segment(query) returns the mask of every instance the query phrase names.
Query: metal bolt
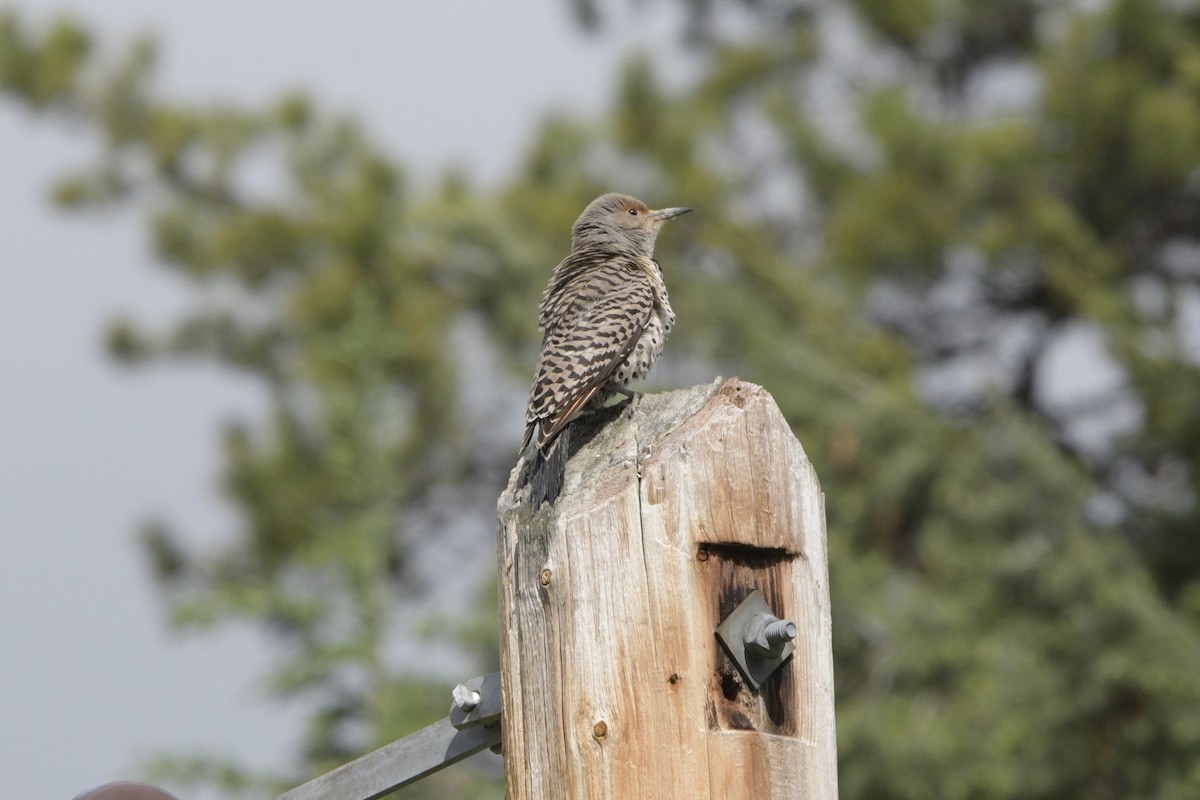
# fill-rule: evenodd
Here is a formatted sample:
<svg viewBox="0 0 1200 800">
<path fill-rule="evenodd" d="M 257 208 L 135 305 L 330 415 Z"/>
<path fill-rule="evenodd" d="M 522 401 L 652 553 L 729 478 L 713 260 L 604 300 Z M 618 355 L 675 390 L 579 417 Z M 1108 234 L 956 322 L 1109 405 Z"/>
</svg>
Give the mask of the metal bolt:
<svg viewBox="0 0 1200 800">
<path fill-rule="evenodd" d="M 755 589 L 725 617 L 715 631 L 718 640 L 751 689 L 757 690 L 791 655 L 795 648 L 791 640 L 797 636 L 798 628 L 792 621 L 778 619 L 759 591 Z"/>
<path fill-rule="evenodd" d="M 798 630 L 796 624 L 789 620 L 781 620 L 768 613 L 760 613 L 750 620 L 745 629 L 743 638 L 747 651 L 761 658 L 776 658 L 781 655 L 786 644 L 796 637 Z"/>
<path fill-rule="evenodd" d="M 481 699 L 480 693 L 460 683 L 453 690 L 453 704 L 464 712 L 469 712 L 475 709 L 478 705 Z"/>
<path fill-rule="evenodd" d="M 789 620 L 781 620 L 777 619 L 769 623 L 764 630 L 764 635 L 769 643 L 773 645 L 783 644 L 794 639 L 798 632 L 795 623 Z"/>
<path fill-rule="evenodd" d="M 552 571 L 548 568 L 544 568 L 540 574 L 540 582 L 542 586 L 547 586 L 551 583 Z"/>
<path fill-rule="evenodd" d="M 606 722 L 602 720 L 595 723 L 593 727 L 593 734 L 596 739 L 602 739 L 606 737 L 608 730 Z"/>
<path fill-rule="evenodd" d="M 708 560 L 710 556 L 709 551 L 706 549 L 702 548 L 698 550 L 697 556 L 698 560 L 703 562 Z"/>
</svg>

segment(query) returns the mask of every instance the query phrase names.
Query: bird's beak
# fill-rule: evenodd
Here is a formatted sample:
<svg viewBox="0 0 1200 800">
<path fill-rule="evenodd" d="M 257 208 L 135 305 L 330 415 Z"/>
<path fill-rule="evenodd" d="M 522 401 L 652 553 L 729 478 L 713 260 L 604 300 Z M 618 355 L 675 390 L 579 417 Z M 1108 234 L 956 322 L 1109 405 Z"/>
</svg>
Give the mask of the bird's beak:
<svg viewBox="0 0 1200 800">
<path fill-rule="evenodd" d="M 664 221 L 692 211 L 692 208 L 682 207 L 675 207 L 651 211 L 649 217 L 657 221 Z"/>
</svg>

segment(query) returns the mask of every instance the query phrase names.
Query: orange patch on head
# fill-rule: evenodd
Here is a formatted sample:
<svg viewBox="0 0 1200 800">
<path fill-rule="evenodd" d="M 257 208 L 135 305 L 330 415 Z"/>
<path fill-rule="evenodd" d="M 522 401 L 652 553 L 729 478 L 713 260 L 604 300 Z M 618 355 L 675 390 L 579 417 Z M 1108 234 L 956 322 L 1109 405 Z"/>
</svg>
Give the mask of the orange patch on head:
<svg viewBox="0 0 1200 800">
<path fill-rule="evenodd" d="M 648 207 L 643 203 L 639 201 L 627 201 L 622 202 L 622 211 L 628 213 L 632 210 L 636 210 L 638 215 L 644 215 L 649 213 Z"/>
</svg>

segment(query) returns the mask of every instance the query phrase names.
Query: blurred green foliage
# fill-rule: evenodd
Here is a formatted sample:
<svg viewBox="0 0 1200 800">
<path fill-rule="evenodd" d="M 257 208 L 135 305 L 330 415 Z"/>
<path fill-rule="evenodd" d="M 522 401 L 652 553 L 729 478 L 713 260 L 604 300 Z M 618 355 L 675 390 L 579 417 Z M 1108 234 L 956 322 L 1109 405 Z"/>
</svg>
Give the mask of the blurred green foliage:
<svg viewBox="0 0 1200 800">
<path fill-rule="evenodd" d="M 423 193 L 358 128 L 295 96 L 263 110 L 176 106 L 149 91 L 154 49 L 139 43 L 115 66 L 94 61 L 86 33 L 70 23 L 28 32 L 13 14 L 0 19 L 0 82 L 10 101 L 86 121 L 105 147 L 94 169 L 63 179 L 56 197 L 70 207 L 133 203 L 144 209 L 159 259 L 196 287 L 197 311 L 163 334 L 124 321 L 111 331 L 112 351 L 126 359 L 206 357 L 258 378 L 269 395 L 269 416 L 226 431 L 225 489 L 243 515 L 235 543 L 219 552 L 186 548 L 166 526 L 149 527 L 145 539 L 179 626 L 247 620 L 278 635 L 281 657 L 269 676 L 276 693 L 314 708 L 294 782 L 444 714 L 445 687 L 396 663 L 395 626 L 426 587 L 409 566 L 428 508 L 471 493 L 490 498 L 506 477 L 514 444 L 487 438 L 479 404 L 528 379 L 538 295 L 580 208 L 602 190 L 630 191 L 655 204 L 690 204 L 703 215 L 665 234 L 658 247 L 681 321 L 654 380 L 659 385 L 731 370 L 770 389 L 816 465 L 826 491 L 833 598 L 841 792 L 845 798 L 1187 798 L 1200 796 L 1200 504 L 1200 10 L 1195 3 L 1116 0 L 1106 3 L 863 0 L 847 4 L 680 0 L 684 36 L 700 69 L 686 91 L 664 90 L 650 56 L 627 64 L 616 100 L 600 121 L 556 119 L 545 125 L 509 186 L 483 193 L 455 176 Z M 454 334 L 467 324 L 481 325 L 494 349 L 495 375 L 464 376 L 467 353 Z M 494 777 L 454 770 L 415 792 L 499 797 Z M 176 760 L 177 771 L 245 790 L 251 779 L 238 766 Z M 454 634 L 472 643 L 475 672 L 494 668 L 494 628 L 471 623 Z M 286 185 L 268 200 L 245 189 L 247 170 L 269 159 Z M 601 37 L 620 6 L 573 0 L 581 21 Z M 1060 399 L 1086 372 L 1106 366 L 1118 378 L 1092 395 Z M 1082 335 L 1102 352 L 1063 367 L 1066 341 Z M 456 502 L 447 514 L 491 514 L 491 505 Z M 480 619 L 490 620 L 493 586 L 479 593 Z"/>
</svg>

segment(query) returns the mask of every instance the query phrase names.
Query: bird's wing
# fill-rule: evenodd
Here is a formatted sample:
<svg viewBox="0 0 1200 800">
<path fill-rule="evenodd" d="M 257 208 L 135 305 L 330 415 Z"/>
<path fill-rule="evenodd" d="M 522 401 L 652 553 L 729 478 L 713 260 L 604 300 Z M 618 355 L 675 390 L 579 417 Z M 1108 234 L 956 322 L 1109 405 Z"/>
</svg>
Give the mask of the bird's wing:
<svg viewBox="0 0 1200 800">
<path fill-rule="evenodd" d="M 643 281 L 625 281 L 604 292 L 598 299 L 573 317 L 551 327 L 543 343 L 526 414 L 526 447 L 537 429 L 537 446 L 542 447 L 554 438 L 579 410 L 583 408 L 609 380 L 622 361 L 632 350 L 651 318 L 655 301 L 652 288 Z"/>
</svg>

